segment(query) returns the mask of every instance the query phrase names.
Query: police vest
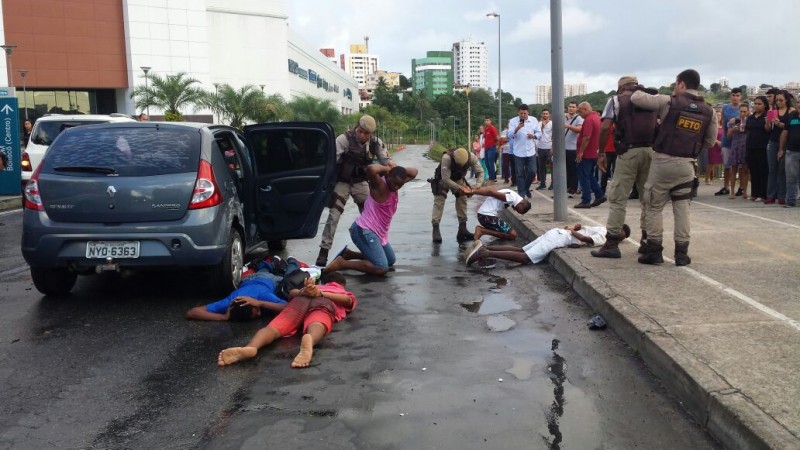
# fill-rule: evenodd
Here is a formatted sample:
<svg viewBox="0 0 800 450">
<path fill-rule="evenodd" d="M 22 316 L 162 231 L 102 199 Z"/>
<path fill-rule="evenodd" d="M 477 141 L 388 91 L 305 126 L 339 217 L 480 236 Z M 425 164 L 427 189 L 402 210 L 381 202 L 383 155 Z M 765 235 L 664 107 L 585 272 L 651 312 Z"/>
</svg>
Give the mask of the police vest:
<svg viewBox="0 0 800 450">
<path fill-rule="evenodd" d="M 616 118 L 616 139 L 621 145 L 617 145 L 617 152 L 621 154 L 631 148 L 638 147 L 650 147 L 654 141 L 657 122 L 657 115 L 656 111 L 646 110 L 635 106 L 631 101 L 631 97 L 632 93 L 638 90 L 649 92 L 650 90 L 643 88 L 640 84 L 635 86 L 627 87 L 618 95 L 619 109 L 619 114 Z"/>
<path fill-rule="evenodd" d="M 367 144 L 362 146 L 358 141 L 355 130 L 351 130 L 344 133 L 348 140 L 348 150 L 342 154 L 340 160 L 337 164 L 337 181 L 351 183 L 358 183 L 366 180 L 366 167 L 372 163 L 374 156 L 378 154 L 378 143 L 377 139 L 370 139 Z"/>
<path fill-rule="evenodd" d="M 678 157 L 694 158 L 700 153 L 707 129 L 713 118 L 713 109 L 705 103 L 703 97 L 693 95 L 687 92 L 672 96 L 668 113 L 662 121 L 654 147 L 654 151 Z"/>
</svg>

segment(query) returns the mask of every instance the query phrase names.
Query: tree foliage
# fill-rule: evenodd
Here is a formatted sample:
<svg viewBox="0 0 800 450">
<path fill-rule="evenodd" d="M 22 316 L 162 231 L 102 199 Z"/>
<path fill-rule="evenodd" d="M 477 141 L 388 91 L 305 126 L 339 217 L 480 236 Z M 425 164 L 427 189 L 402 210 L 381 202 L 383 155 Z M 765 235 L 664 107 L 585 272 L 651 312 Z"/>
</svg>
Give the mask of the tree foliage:
<svg viewBox="0 0 800 450">
<path fill-rule="evenodd" d="M 256 117 L 258 109 L 264 105 L 265 98 L 264 93 L 253 85 L 246 85 L 236 90 L 228 84 L 223 84 L 217 87 L 216 93 L 207 93 L 202 103 L 217 114 L 221 121 L 233 127 L 242 128 L 246 119 L 252 120 Z"/>
<path fill-rule="evenodd" d="M 183 71 L 173 75 L 163 75 L 153 74 L 147 75 L 147 82 L 143 85 L 136 86 L 133 91 L 132 96 L 138 109 L 143 110 L 150 106 L 157 107 L 165 112 L 165 117 L 182 117 L 181 111 L 185 108 L 195 109 L 203 104 L 207 94 L 203 89 L 195 86 L 200 81 L 190 77 Z"/>
</svg>

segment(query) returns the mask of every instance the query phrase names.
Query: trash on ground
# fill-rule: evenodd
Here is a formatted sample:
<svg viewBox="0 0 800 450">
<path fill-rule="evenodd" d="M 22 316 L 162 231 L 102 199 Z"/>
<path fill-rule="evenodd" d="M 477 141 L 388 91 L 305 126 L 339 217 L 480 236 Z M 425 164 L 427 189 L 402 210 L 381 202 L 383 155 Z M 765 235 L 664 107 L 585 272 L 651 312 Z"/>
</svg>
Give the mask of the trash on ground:
<svg viewBox="0 0 800 450">
<path fill-rule="evenodd" d="M 589 327 L 589 329 L 602 329 L 606 328 L 607 324 L 605 320 L 599 314 L 595 314 L 587 323 Z"/>
</svg>

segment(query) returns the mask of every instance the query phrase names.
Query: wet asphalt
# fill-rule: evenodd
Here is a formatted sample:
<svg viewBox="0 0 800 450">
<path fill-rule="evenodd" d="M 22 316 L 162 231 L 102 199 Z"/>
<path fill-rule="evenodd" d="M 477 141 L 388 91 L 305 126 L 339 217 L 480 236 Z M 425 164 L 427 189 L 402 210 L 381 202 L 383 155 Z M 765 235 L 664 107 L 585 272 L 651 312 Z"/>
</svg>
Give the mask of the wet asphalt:
<svg viewBox="0 0 800 450">
<path fill-rule="evenodd" d="M 44 298 L 34 288 L 19 251 L 20 212 L 0 213 L 0 419 L 0 448 L 335 448 L 340 449 L 448 448 L 548 449 L 719 448 L 684 412 L 633 352 L 610 330 L 589 330 L 585 323 L 593 313 L 549 265 L 523 266 L 502 262 L 492 269 L 467 269 L 455 238 L 456 228 L 452 198 L 447 201 L 441 246 L 430 243 L 431 194 L 425 179 L 433 174 L 434 163 L 423 158 L 421 145 L 395 154 L 397 163 L 420 167 L 420 179 L 404 187 L 390 237 L 399 261 L 386 278 L 348 274 L 348 288 L 358 296 L 358 308 L 317 347 L 310 369 L 290 369 L 300 338 L 281 340 L 251 361 L 220 369 L 214 361 L 222 348 L 243 344 L 264 323 L 206 323 L 185 321 L 182 314 L 190 307 L 215 300 L 205 286 L 202 272 L 153 272 L 82 277 L 70 297 Z M 292 241 L 282 254 L 313 262 L 319 240 Z M 356 211 L 350 204 L 339 226 L 333 253 L 350 240 L 347 231 Z M 470 225 L 474 227 L 478 198 L 469 201 Z"/>
</svg>

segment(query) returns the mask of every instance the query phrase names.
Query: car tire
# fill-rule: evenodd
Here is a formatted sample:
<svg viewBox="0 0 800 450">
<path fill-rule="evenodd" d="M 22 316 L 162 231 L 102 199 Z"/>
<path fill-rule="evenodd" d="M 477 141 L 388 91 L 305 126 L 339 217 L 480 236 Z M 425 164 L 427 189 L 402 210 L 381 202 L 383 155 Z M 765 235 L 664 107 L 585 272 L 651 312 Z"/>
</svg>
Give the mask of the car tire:
<svg viewBox="0 0 800 450">
<path fill-rule="evenodd" d="M 215 290 L 221 293 L 229 293 L 239 285 L 243 268 L 244 260 L 244 245 L 240 234 L 238 230 L 232 229 L 229 236 L 225 255 L 220 263 L 212 268 L 212 274 L 211 278 L 212 286 Z"/>
<path fill-rule="evenodd" d="M 287 240 L 276 240 L 272 241 L 268 241 L 267 245 L 269 250 L 274 252 L 275 251 L 281 251 L 286 249 L 287 244 Z"/>
<path fill-rule="evenodd" d="M 51 268 L 31 267 L 30 270 L 32 279 L 37 290 L 43 294 L 48 295 L 65 295 L 69 293 L 76 283 L 77 278 L 77 274 L 65 268 Z"/>
</svg>

